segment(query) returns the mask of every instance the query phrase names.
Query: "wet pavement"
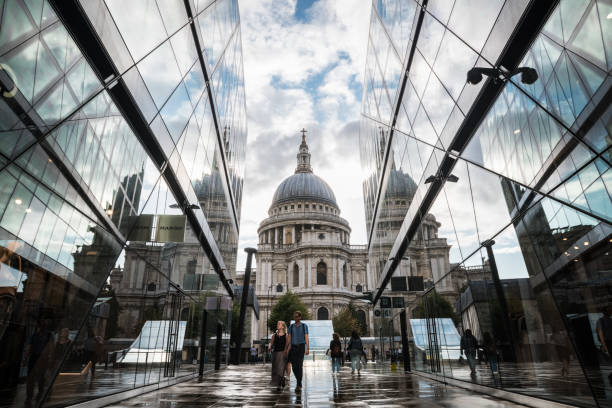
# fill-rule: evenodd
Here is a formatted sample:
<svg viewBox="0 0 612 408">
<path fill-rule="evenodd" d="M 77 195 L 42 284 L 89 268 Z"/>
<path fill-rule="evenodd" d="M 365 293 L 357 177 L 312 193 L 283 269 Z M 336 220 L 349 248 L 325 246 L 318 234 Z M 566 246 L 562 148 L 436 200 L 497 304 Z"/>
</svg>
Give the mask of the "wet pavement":
<svg viewBox="0 0 612 408">
<path fill-rule="evenodd" d="M 391 407 L 519 407 L 522 406 L 430 380 L 417 375 L 405 374 L 398 370 L 393 370 L 387 365 L 369 364 L 361 370 L 361 375 L 351 374 L 350 366 L 344 366 L 339 375 L 333 376 L 328 362 L 305 363 L 302 393 L 294 393 L 295 382 L 292 375 L 289 387 L 279 391 L 268 386 L 270 378 L 270 365 L 250 365 L 230 366 L 217 372 L 208 374 L 202 380 L 192 380 L 127 400 L 110 406 L 116 408 L 139 407 L 164 408 L 213 407 L 327 407 L 332 406 L 363 407 L 378 406 Z"/>
</svg>

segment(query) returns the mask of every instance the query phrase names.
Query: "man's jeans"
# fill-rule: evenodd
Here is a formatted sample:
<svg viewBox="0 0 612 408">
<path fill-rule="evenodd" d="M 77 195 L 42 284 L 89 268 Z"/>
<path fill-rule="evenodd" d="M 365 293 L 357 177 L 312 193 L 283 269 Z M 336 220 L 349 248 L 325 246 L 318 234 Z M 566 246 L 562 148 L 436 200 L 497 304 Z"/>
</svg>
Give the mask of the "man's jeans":
<svg viewBox="0 0 612 408">
<path fill-rule="evenodd" d="M 292 365 L 292 369 L 293 373 L 296 378 L 297 386 L 302 387 L 303 367 L 303 363 L 305 352 L 305 344 L 297 344 L 299 345 L 292 344 L 290 351 L 290 361 Z"/>
<path fill-rule="evenodd" d="M 331 360 L 332 368 L 332 372 L 337 371 L 339 374 L 341 362 L 341 357 L 332 357 Z"/>
</svg>

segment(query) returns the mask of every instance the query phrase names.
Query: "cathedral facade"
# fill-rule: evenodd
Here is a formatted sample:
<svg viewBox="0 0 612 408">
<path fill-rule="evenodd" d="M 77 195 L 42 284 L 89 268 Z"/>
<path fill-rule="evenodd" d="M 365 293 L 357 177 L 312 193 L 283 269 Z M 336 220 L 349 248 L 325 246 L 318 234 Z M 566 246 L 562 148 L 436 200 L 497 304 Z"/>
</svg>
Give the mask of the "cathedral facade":
<svg viewBox="0 0 612 408">
<path fill-rule="evenodd" d="M 374 247 L 368 249 L 366 245 L 350 245 L 350 224 L 340 216 L 341 212 L 332 189 L 325 181 L 313 173 L 309 149 L 303 133 L 297 156 L 297 166 L 294 174 L 282 181 L 275 191 L 266 219 L 261 222 L 258 229 L 258 247 L 255 285 L 260 307 L 260 320 L 252 320 L 252 339 L 261 339 L 267 336 L 266 324 L 271 308 L 279 297 L 289 291 L 298 294 L 315 320 L 330 320 L 352 301 L 368 336 L 375 336 L 379 327 L 380 314 L 376 314 L 369 303 L 363 300 L 365 292 L 376 290 L 381 269 L 386 261 L 384 255 L 393 244 L 416 190 L 415 182 L 400 169 L 393 168 L 388 182 L 385 206 L 387 210 L 377 220 L 379 236 Z M 439 223 L 433 214 L 427 214 L 426 219 L 402 261 L 392 281 L 388 283 L 385 294 L 393 300 L 392 309 L 386 317 L 396 320 L 400 311 L 405 308 L 409 317 L 418 303 L 420 292 L 433 285 L 433 280 L 450 269 L 449 258 L 450 246 L 445 238 L 438 237 Z M 439 292 L 453 305 L 459 293 L 456 280 L 449 276 L 449 286 Z"/>
<path fill-rule="evenodd" d="M 303 133 L 297 156 L 297 166 L 294 174 L 284 180 L 277 188 L 268 211 L 268 217 L 260 223 L 258 230 L 259 241 L 257 259 L 256 290 L 260 305 L 260 321 L 253 320 L 252 338 L 264 338 L 266 334 L 266 323 L 270 310 L 278 298 L 289 290 L 299 295 L 308 308 L 313 320 L 330 320 L 352 300 L 362 322 L 371 327 L 372 317 L 367 304 L 358 300 L 372 285 L 368 272 L 367 249 L 365 245 L 350 245 L 351 229 L 348 222 L 340 216 L 340 210 L 331 187 L 322 179 L 314 174 L 310 163 L 311 155 Z"/>
</svg>

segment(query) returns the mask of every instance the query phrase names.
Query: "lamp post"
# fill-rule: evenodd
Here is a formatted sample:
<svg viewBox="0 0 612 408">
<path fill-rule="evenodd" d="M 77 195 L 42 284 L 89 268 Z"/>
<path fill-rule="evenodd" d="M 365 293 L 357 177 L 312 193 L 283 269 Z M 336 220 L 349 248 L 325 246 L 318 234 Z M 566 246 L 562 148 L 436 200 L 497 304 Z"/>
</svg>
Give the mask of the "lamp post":
<svg viewBox="0 0 612 408">
<path fill-rule="evenodd" d="M 244 322 L 246 315 L 246 311 L 249 291 L 252 259 L 253 255 L 258 251 L 253 248 L 245 248 L 245 252 L 247 253 L 247 259 L 242 293 L 240 307 L 238 327 L 237 338 L 233 339 L 236 345 L 234 360 L 236 364 L 240 365 L 240 355 L 244 329 Z"/>
<path fill-rule="evenodd" d="M 264 362 L 266 361 L 266 357 L 268 353 L 267 350 L 269 343 L 269 328 L 268 324 L 270 311 L 272 303 L 271 302 L 270 296 L 271 290 L 274 286 L 275 285 L 270 285 L 268 288 L 268 295 L 267 299 L 268 303 L 267 314 L 265 323 L 266 327 L 266 343 L 264 353 Z"/>
</svg>

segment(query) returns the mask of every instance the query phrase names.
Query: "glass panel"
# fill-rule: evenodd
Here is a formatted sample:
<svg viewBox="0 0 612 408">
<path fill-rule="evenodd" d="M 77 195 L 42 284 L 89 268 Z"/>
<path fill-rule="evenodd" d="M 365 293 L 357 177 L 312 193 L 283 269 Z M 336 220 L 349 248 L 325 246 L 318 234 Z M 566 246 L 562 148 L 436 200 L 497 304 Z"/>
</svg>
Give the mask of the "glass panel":
<svg viewBox="0 0 612 408">
<path fill-rule="evenodd" d="M 181 77 L 172 49 L 169 43 L 165 42 L 138 64 L 139 71 L 153 98 L 157 106 L 161 107 L 180 81 Z"/>
<path fill-rule="evenodd" d="M 167 37 L 161 17 L 155 0 L 146 0 L 138 2 L 131 2 L 127 3 L 115 0 L 105 0 L 106 4 L 112 15 L 113 19 L 123 38 L 135 61 L 139 60 L 149 53 L 152 49 L 163 41 Z M 164 72 L 163 69 L 158 72 Z"/>
</svg>

